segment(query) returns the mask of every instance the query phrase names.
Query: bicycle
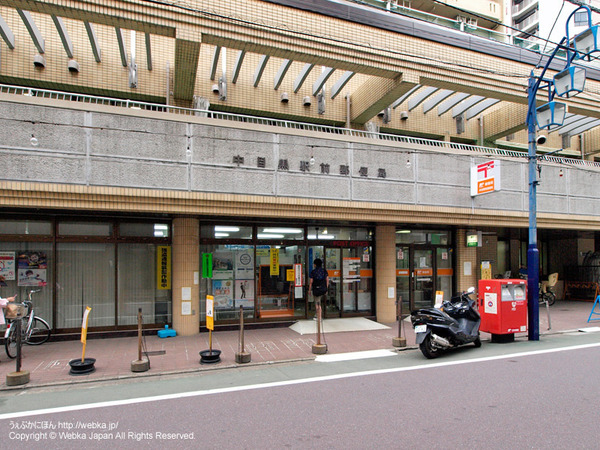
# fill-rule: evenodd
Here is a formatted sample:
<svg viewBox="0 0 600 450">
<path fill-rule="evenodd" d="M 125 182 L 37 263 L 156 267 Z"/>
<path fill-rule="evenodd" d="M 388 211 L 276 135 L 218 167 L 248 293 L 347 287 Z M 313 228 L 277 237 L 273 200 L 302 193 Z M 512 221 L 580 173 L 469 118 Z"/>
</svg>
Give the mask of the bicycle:
<svg viewBox="0 0 600 450">
<path fill-rule="evenodd" d="M 539 298 L 539 303 L 546 303 L 550 306 L 554 305 L 556 300 L 556 296 L 552 289 L 556 284 L 558 280 L 558 273 L 554 273 L 549 275 L 548 281 L 540 283 Z"/>
<path fill-rule="evenodd" d="M 41 290 L 31 290 L 28 295 L 28 300 L 22 303 L 27 309 L 26 315 L 20 318 L 14 319 L 9 319 L 4 338 L 5 349 L 8 357 L 12 359 L 16 358 L 17 354 L 17 331 L 16 321 L 21 319 L 21 342 L 30 345 L 40 345 L 48 341 L 51 333 L 49 324 L 41 317 L 35 316 L 32 299 L 32 294 L 39 292 Z"/>
</svg>

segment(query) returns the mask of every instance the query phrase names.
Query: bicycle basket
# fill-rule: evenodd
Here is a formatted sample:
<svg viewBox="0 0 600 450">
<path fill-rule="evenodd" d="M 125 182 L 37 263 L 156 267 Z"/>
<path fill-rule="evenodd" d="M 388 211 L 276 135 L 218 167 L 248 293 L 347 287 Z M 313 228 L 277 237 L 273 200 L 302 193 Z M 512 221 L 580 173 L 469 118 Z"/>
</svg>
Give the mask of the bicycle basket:
<svg viewBox="0 0 600 450">
<path fill-rule="evenodd" d="M 8 303 L 4 311 L 5 318 L 10 319 L 16 319 L 25 316 L 27 309 L 25 305 L 21 303 Z"/>
</svg>

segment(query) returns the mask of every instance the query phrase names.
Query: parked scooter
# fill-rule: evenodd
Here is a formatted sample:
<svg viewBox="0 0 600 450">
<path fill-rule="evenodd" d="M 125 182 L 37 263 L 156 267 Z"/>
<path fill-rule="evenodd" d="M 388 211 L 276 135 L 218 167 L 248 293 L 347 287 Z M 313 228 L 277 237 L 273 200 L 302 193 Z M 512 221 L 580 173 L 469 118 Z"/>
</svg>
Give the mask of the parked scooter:
<svg viewBox="0 0 600 450">
<path fill-rule="evenodd" d="M 473 286 L 465 292 L 448 300 L 443 301 L 441 309 L 431 308 L 414 310 L 411 314 L 411 319 L 416 335 L 416 342 L 425 357 L 429 359 L 435 358 L 448 349 L 471 343 L 477 347 L 481 346 L 479 330 L 481 320 L 479 314 L 475 308 L 476 301 L 469 297 L 476 291 Z"/>
</svg>

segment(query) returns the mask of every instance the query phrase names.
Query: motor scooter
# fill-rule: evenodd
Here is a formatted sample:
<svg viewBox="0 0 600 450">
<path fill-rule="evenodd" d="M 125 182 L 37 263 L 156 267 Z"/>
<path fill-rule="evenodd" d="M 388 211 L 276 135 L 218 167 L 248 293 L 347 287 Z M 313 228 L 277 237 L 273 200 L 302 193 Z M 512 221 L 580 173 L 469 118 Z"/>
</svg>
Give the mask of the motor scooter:
<svg viewBox="0 0 600 450">
<path fill-rule="evenodd" d="M 481 346 L 479 331 L 481 319 L 479 313 L 475 308 L 476 302 L 469 296 L 475 292 L 474 286 L 465 292 L 442 302 L 441 309 L 433 308 L 419 309 L 411 312 L 411 321 L 416 334 L 416 342 L 425 357 L 429 359 L 435 358 L 446 350 L 467 344 L 472 343 L 477 347 Z"/>
</svg>

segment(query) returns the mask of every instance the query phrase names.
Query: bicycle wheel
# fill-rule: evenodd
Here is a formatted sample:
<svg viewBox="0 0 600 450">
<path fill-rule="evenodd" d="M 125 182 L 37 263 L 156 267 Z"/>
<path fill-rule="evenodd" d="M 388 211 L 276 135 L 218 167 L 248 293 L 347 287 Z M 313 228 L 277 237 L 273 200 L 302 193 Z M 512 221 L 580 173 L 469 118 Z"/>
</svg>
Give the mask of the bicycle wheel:
<svg viewBox="0 0 600 450">
<path fill-rule="evenodd" d="M 555 304 L 556 298 L 555 294 L 552 292 L 546 292 L 544 295 L 544 299 L 548 302 L 549 306 L 551 306 Z"/>
<path fill-rule="evenodd" d="M 7 356 L 11 359 L 16 358 L 17 354 L 17 341 L 16 326 L 15 322 L 13 322 L 10 329 L 9 334 L 5 339 L 5 349 Z"/>
<path fill-rule="evenodd" d="M 29 345 L 40 345 L 48 341 L 51 332 L 48 324 L 42 319 L 34 316 L 31 332 L 26 342 Z"/>
</svg>

